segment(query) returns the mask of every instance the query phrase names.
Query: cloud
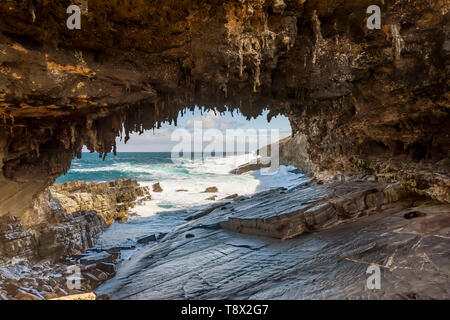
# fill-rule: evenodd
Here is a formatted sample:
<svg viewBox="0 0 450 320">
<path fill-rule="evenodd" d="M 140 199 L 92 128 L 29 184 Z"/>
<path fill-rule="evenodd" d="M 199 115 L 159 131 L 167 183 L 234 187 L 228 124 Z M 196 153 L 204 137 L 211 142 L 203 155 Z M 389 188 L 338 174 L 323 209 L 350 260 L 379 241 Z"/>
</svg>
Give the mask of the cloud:
<svg viewBox="0 0 450 320">
<path fill-rule="evenodd" d="M 220 115 L 216 114 L 212 111 L 209 112 L 201 116 L 195 117 L 186 121 L 186 128 L 191 129 L 197 126 L 198 128 L 201 124 L 202 129 L 216 129 L 224 131 L 233 127 L 233 122 L 224 120 Z"/>
<path fill-rule="evenodd" d="M 291 132 L 288 120 L 282 117 L 273 119 L 269 125 L 265 116 L 249 121 L 247 121 L 243 116 L 237 115 L 231 119 L 231 115 L 221 116 L 212 111 L 199 115 L 185 115 L 183 119 L 179 119 L 177 127 L 168 123 L 164 123 L 160 129 L 150 130 L 140 135 L 136 133 L 130 135 L 130 139 L 126 144 L 117 138 L 117 152 L 170 152 L 179 142 L 179 140 L 173 139 L 172 134 L 175 130 L 184 129 L 187 135 L 192 135 L 193 140 L 198 141 L 198 136 L 193 135 L 195 127 L 199 128 L 199 122 L 201 122 L 201 127 L 206 138 L 202 141 L 204 146 L 209 144 L 211 139 L 207 138 L 209 134 L 206 130 L 214 129 L 219 131 L 223 134 L 224 144 L 228 143 L 235 138 L 236 133 L 229 132 L 229 135 L 225 136 L 226 131 L 230 129 L 239 129 L 245 132 L 247 146 L 250 151 L 254 151 L 258 135 L 262 129 L 270 130 L 273 129 L 279 129 L 279 139 L 289 136 Z M 256 130 L 255 134 L 251 134 L 251 130 Z"/>
</svg>

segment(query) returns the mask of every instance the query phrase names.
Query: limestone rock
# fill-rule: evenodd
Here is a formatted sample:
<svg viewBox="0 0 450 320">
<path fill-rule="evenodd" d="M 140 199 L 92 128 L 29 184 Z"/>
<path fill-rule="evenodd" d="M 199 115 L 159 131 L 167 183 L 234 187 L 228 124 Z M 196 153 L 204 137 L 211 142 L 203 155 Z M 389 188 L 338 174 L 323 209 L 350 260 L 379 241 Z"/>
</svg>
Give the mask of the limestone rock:
<svg viewBox="0 0 450 320">
<path fill-rule="evenodd" d="M 161 188 L 159 181 L 158 183 L 153 184 L 152 187 L 152 191 L 155 192 L 163 192 L 162 186 Z"/>
<path fill-rule="evenodd" d="M 208 187 L 201 193 L 216 193 L 218 192 L 218 188 L 214 186 L 212 187 Z"/>
<path fill-rule="evenodd" d="M 39 260 L 48 259 L 55 261 L 66 255 L 75 254 L 93 246 L 100 233 L 114 221 L 125 221 L 129 210 L 139 198 L 145 198 L 149 193 L 147 187 L 140 187 L 136 181 L 128 179 L 123 179 L 114 181 L 102 183 L 72 182 L 50 187 L 48 191 L 44 192 L 35 201 L 34 211 L 23 217 L 26 225 L 20 219 L 10 215 L 0 216 L 0 261 L 14 257 Z"/>
<path fill-rule="evenodd" d="M 69 169 L 72 158 L 80 155 L 84 146 L 103 155 L 116 151 L 115 139 L 121 135 L 127 140 L 131 133 L 155 128 L 162 122 L 175 120 L 182 109 L 205 105 L 220 111 L 237 109 L 248 118 L 260 115 L 263 109 L 269 109 L 269 118 L 281 114 L 289 118 L 294 135 L 303 134 L 306 141 L 304 167 L 317 175 L 324 171 L 330 175 L 355 171 L 402 183 L 412 190 L 441 201 L 449 202 L 449 94 L 448 90 L 450 29 L 448 21 L 448 5 L 446 1 L 401 0 L 382 4 L 383 24 L 381 30 L 368 30 L 364 23 L 368 1 L 309 1 L 263 0 L 255 2 L 232 0 L 207 4 L 194 0 L 183 2 L 145 1 L 134 7 L 129 1 L 118 2 L 113 16 L 106 0 L 99 0 L 80 31 L 67 32 L 64 3 L 35 2 L 33 11 L 40 23 L 35 23 L 23 2 L 5 1 L 0 3 L 0 133 L 0 215 L 23 216 L 30 210 L 34 199 L 59 176 Z"/>
<path fill-rule="evenodd" d="M 219 200 L 225 200 L 234 199 L 240 196 L 237 194 L 234 194 L 227 196 Z"/>
<path fill-rule="evenodd" d="M 106 224 L 109 225 L 116 221 L 124 221 L 128 212 L 128 208 L 132 207 L 138 198 L 149 194 L 147 187 L 140 187 L 135 180 L 125 179 L 118 179 L 120 180 L 102 183 L 72 182 L 50 187 L 52 197 L 58 201 L 68 214 L 72 214 L 76 212 L 85 211 L 94 211 L 105 220 Z"/>
<path fill-rule="evenodd" d="M 285 8 L 287 7 L 284 1 L 282 0 L 273 0 L 273 11 L 276 13 L 282 13 Z"/>
<path fill-rule="evenodd" d="M 187 222 L 168 233 L 161 241 L 144 249 L 126 263 L 119 266 L 115 277 L 95 290 L 98 295 L 106 294 L 113 299 L 344 299 L 449 299 L 447 275 L 450 268 L 446 254 L 449 243 L 450 205 L 422 199 L 416 195 L 412 198 L 397 187 L 356 174 L 321 184 L 312 183 L 290 190 L 281 189 L 258 193 L 239 202 L 217 204 L 212 210 L 195 212 Z M 382 290 L 367 290 L 367 267 L 372 264 L 382 266 Z"/>
<path fill-rule="evenodd" d="M 231 170 L 230 173 L 239 175 L 247 172 L 254 171 L 258 170 L 262 168 L 270 167 L 270 159 L 266 159 L 268 160 L 258 160 L 253 163 L 244 164 L 235 169 Z"/>
</svg>

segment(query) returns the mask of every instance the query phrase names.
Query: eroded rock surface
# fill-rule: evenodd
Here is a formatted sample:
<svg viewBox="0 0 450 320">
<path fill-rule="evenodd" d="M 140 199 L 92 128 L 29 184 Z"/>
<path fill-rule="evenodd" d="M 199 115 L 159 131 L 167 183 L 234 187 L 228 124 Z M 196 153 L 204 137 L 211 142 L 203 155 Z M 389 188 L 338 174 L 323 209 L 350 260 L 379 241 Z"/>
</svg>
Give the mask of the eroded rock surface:
<svg viewBox="0 0 450 320">
<path fill-rule="evenodd" d="M 133 208 L 134 204 L 137 199 L 145 196 L 148 200 L 150 196 L 148 187 L 140 187 L 137 181 L 129 179 L 121 179 L 102 183 L 92 183 L 76 181 L 53 186 L 49 188 L 51 193 L 52 198 L 56 199 L 66 211 L 69 214 L 82 211 L 94 211 L 109 225 L 116 221 L 120 222 L 126 221 L 129 208 Z"/>
<path fill-rule="evenodd" d="M 162 122 L 175 120 L 180 110 L 197 105 L 224 111 L 226 106 L 237 108 L 248 117 L 256 116 L 266 107 L 270 109 L 270 117 L 280 113 L 289 117 L 294 133 L 306 134 L 306 149 L 313 173 L 358 171 L 405 183 L 412 189 L 442 201 L 449 202 L 449 95 L 448 90 L 450 46 L 449 14 L 450 6 L 447 0 L 426 1 L 418 0 L 383 1 L 382 6 L 382 30 L 368 30 L 366 26 L 366 9 L 373 1 L 266 0 L 250 1 L 123 1 L 112 3 L 105 0 L 89 1 L 89 8 L 83 11 L 81 30 L 71 31 L 66 28 L 66 2 L 4 0 L 0 5 L 0 117 L 0 214 L 22 215 L 30 206 L 33 198 L 69 168 L 71 159 L 80 155 L 83 145 L 99 153 L 115 152 L 115 137 L 121 134 L 126 141 L 130 132 L 151 129 Z"/>
<path fill-rule="evenodd" d="M 11 215 L 0 216 L 0 300 L 35 300 L 50 299 L 71 294 L 83 294 L 92 290 L 115 274 L 115 264 L 120 256 L 120 250 L 111 250 L 96 258 L 83 258 L 82 254 L 86 249 L 93 248 L 101 233 L 115 221 L 127 221 L 129 208 L 133 207 L 136 201 L 150 198 L 148 187 L 140 187 L 134 179 L 120 179 L 102 183 L 72 182 L 50 187 L 35 201 L 33 211 L 28 213 L 22 220 Z M 79 278 L 82 285 L 78 288 L 72 287 L 68 282 L 68 277 L 73 275 L 73 267 L 78 267 L 80 271 Z"/>
<path fill-rule="evenodd" d="M 33 211 L 29 212 L 22 220 L 10 215 L 0 217 L 0 262 L 5 262 L 9 259 L 16 258 L 35 260 L 49 259 L 53 261 L 72 254 L 78 254 L 82 251 L 93 246 L 100 233 L 114 221 L 124 221 L 128 218 L 127 214 L 130 207 L 134 206 L 135 201 L 141 198 L 148 198 L 148 188 L 139 186 L 136 181 L 128 179 L 123 179 L 104 183 L 71 182 L 51 187 L 36 200 Z"/>
<path fill-rule="evenodd" d="M 108 295 L 113 299 L 358 299 L 366 298 L 401 299 L 449 299 L 448 256 L 450 221 L 450 205 L 411 197 L 396 185 L 387 185 L 363 176 L 352 176 L 349 181 L 338 180 L 328 185 L 305 185 L 292 190 L 280 190 L 258 194 L 215 206 L 186 218 L 190 222 L 178 227 L 156 243 L 119 265 L 116 276 L 98 288 L 95 293 Z M 368 290 L 366 271 L 369 265 L 379 266 L 382 273 L 381 290 Z"/>
<path fill-rule="evenodd" d="M 80 262 L 79 257 L 68 257 L 65 260 L 57 262 L 48 262 L 30 263 L 27 261 L 4 265 L 0 265 L 0 300 L 40 300 L 61 298 L 63 300 L 91 300 L 97 298 L 91 291 L 115 274 L 115 263 L 121 254 L 116 252 L 109 257 L 97 260 L 89 260 L 88 264 Z"/>
<path fill-rule="evenodd" d="M 75 237 L 77 246 L 84 247 L 104 219 L 93 213 L 47 216 L 45 204 L 50 194 L 43 192 L 60 175 L 68 170 L 73 157 L 80 156 L 84 145 L 102 155 L 116 151 L 115 140 L 118 135 L 127 141 L 130 133 L 158 127 L 164 121 L 174 121 L 182 110 L 199 105 L 220 111 L 238 109 L 249 118 L 259 115 L 264 108 L 270 109 L 269 117 L 282 113 L 289 118 L 294 134 L 304 134 L 305 168 L 318 177 L 353 171 L 374 175 L 380 179 L 445 203 L 450 202 L 450 163 L 449 62 L 450 56 L 449 1 L 387 0 L 381 3 L 382 30 L 367 30 L 366 10 L 373 0 L 343 1 L 302 0 L 212 1 L 195 0 L 165 1 L 122 1 L 92 0 L 83 12 L 82 30 L 72 32 L 66 28 L 66 2 L 3 0 L 0 6 L 0 215 L 12 228 L 1 228 L 3 250 L 18 257 L 43 243 L 57 253 L 52 246 L 59 233 L 63 242 Z M 431 207 L 407 203 L 386 204 L 386 189 L 366 190 L 364 184 L 353 192 L 368 192 L 333 204 L 334 194 L 319 207 L 310 207 L 313 222 L 309 222 L 300 202 L 290 203 L 303 213 L 284 215 L 280 212 L 263 210 L 264 219 L 246 219 L 244 207 L 228 212 L 230 220 L 220 221 L 213 211 L 194 220 L 183 229 L 173 232 L 118 275 L 120 289 L 109 287 L 113 297 L 159 297 L 163 298 L 208 297 L 268 297 L 279 298 L 368 296 L 387 297 L 448 297 L 444 249 L 448 248 L 448 209 L 444 204 Z M 253 230 L 281 238 L 299 234 L 302 229 L 350 216 L 369 213 L 373 207 L 379 214 L 285 242 L 250 236 L 239 237 L 221 228 L 225 225 L 234 230 Z M 374 261 L 384 266 L 386 286 L 381 292 L 369 293 L 362 288 L 365 264 Z M 42 241 L 20 228 L 38 223 L 49 229 Z M 412 210 L 425 214 L 407 220 L 402 215 Z M 193 227 L 209 220 L 219 229 Z M 319 187 L 312 191 L 316 197 L 331 190 Z M 275 196 L 300 197 L 299 190 Z M 74 231 L 70 221 L 75 221 L 81 230 Z M 135 281 L 125 280 L 131 269 Z M 289 217 L 296 217 L 297 221 L 289 227 Z M 347 252 L 355 262 L 341 257 Z M 63 195 L 68 199 L 78 205 L 71 195 Z M 54 220 L 60 228 L 51 230 Z M 417 278 L 417 267 L 423 277 Z"/>
</svg>

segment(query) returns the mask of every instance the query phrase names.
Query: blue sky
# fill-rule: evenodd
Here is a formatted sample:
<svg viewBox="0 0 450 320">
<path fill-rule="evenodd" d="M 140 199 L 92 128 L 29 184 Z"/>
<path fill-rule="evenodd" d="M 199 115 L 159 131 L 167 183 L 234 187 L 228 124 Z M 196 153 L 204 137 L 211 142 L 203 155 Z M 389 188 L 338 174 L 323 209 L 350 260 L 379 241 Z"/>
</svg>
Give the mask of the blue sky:
<svg viewBox="0 0 450 320">
<path fill-rule="evenodd" d="M 180 142 L 174 140 L 172 135 L 174 131 L 180 128 L 192 133 L 195 125 L 197 128 L 200 124 L 204 130 L 213 129 L 219 130 L 225 134 L 227 130 L 234 129 L 242 129 L 244 130 L 255 129 L 259 134 L 261 129 L 266 129 L 270 130 L 275 129 L 279 130 L 279 138 L 281 139 L 291 134 L 291 130 L 289 122 L 287 118 L 280 116 L 273 118 L 270 123 L 267 120 L 268 111 L 263 112 L 263 114 L 256 119 L 248 120 L 239 113 L 234 112 L 233 117 L 229 111 L 222 115 L 207 112 L 202 115 L 200 110 L 197 107 L 194 112 L 189 111 L 182 116 L 179 116 L 176 127 L 167 123 L 163 124 L 162 128 L 148 131 L 141 135 L 137 134 L 131 135 L 130 139 L 125 145 L 119 138 L 117 141 L 117 152 L 170 152 L 175 145 Z"/>
</svg>

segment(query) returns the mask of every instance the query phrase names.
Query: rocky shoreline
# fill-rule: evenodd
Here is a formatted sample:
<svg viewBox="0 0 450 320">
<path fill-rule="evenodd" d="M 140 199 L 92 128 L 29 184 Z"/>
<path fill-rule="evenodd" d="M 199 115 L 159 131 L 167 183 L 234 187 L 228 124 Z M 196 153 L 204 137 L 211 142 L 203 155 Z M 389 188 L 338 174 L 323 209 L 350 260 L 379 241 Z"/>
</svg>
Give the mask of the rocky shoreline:
<svg viewBox="0 0 450 320">
<path fill-rule="evenodd" d="M 121 264 L 114 278 L 102 284 L 95 292 L 98 296 L 107 296 L 113 299 L 449 299 L 447 276 L 450 270 L 446 258 L 450 226 L 450 206 L 413 193 L 399 183 L 391 184 L 379 181 L 373 176 L 361 174 L 338 175 L 327 181 L 315 180 L 289 190 L 282 188 L 236 198 L 232 201 L 217 203 L 209 208 L 195 213 L 186 218 L 186 222 Z M 372 264 L 382 269 L 382 289 L 373 291 L 366 287 L 366 268 Z"/>
<path fill-rule="evenodd" d="M 86 249 L 92 248 L 98 235 L 113 221 L 126 221 L 128 210 L 138 201 L 150 199 L 148 187 L 140 187 L 134 180 L 120 180 L 104 183 L 74 182 L 48 188 L 48 202 L 39 203 L 48 203 L 53 217 L 66 216 L 64 224 L 47 224 L 44 229 L 30 228 L 24 230 L 17 219 L 6 216 L 3 220 L 1 237 L 10 239 L 10 245 L 2 241 L 3 248 L 24 248 L 13 252 L 15 259 L 22 256 L 22 261 L 0 265 L 0 300 L 42 300 L 47 299 L 80 300 L 109 299 L 159 299 L 212 298 L 229 299 L 238 297 L 271 299 L 278 298 L 278 282 L 270 279 L 279 278 L 300 262 L 316 265 L 318 255 L 328 259 L 312 276 L 303 275 L 308 291 L 282 294 L 282 298 L 390 298 L 409 299 L 411 295 L 420 298 L 447 299 L 448 295 L 446 282 L 432 288 L 432 277 L 441 277 L 448 270 L 440 243 L 448 238 L 450 207 L 412 192 L 400 183 L 387 183 L 369 175 L 349 173 L 324 180 L 314 179 L 292 189 L 282 188 L 258 193 L 248 196 L 234 196 L 219 201 L 205 209 L 193 213 L 185 218 L 185 223 L 166 234 L 149 234 L 136 240 L 143 247 L 142 252 L 117 266 L 123 248 L 110 248 L 85 254 Z M 306 296 L 309 289 L 322 287 L 324 281 L 334 281 L 323 271 L 336 263 L 345 277 L 354 276 L 360 278 L 363 273 L 362 266 L 374 263 L 384 269 L 387 289 L 377 293 L 367 291 L 348 282 L 341 290 L 326 290 L 319 295 Z M 196 279 L 192 272 L 217 285 L 195 292 L 177 293 L 189 278 Z M 405 274 L 419 262 L 426 275 L 408 287 L 396 278 L 407 279 L 411 275 Z M 264 263 L 262 268 L 246 260 L 250 250 L 255 252 L 263 262 L 271 256 L 276 257 L 278 271 L 273 272 L 273 267 Z M 329 245 L 332 251 L 308 243 L 329 238 L 334 240 Z M 220 259 L 222 267 L 210 274 L 208 263 Z M 54 241 L 46 241 L 43 230 L 55 233 Z M 410 246 L 411 241 L 415 243 L 414 255 L 400 248 Z M 37 229 L 40 234 L 39 246 L 33 247 L 31 239 L 36 239 Z M 282 281 L 283 286 L 290 286 L 300 280 L 295 277 L 289 282 Z M 69 279 L 79 279 L 80 287 L 73 288 Z M 369 239 L 357 236 L 358 244 L 353 236 L 368 231 Z M 211 256 L 212 252 L 227 252 L 232 248 L 224 257 Z M 360 264 L 358 273 L 354 271 L 347 263 Z M 173 283 L 166 277 L 181 277 L 180 281 Z M 205 260 L 198 257 L 199 252 L 210 257 Z M 57 250 L 54 244 L 62 245 L 66 250 Z M 78 268 L 78 274 L 73 278 L 73 267 Z M 301 250 L 295 254 L 283 254 L 293 250 Z M 205 190 L 211 192 L 217 191 L 212 187 Z M 386 236 L 391 244 L 384 244 Z M 233 283 L 231 287 L 222 284 Z M 317 284 L 314 279 L 321 279 Z"/>
<path fill-rule="evenodd" d="M 121 256 L 122 247 L 113 247 L 103 250 L 92 250 L 99 235 L 113 223 L 127 221 L 129 211 L 138 202 L 151 199 L 148 187 L 140 187 L 135 180 L 125 179 L 101 183 L 71 182 L 50 187 L 34 200 L 34 208 L 20 219 L 9 215 L 0 217 L 0 300 L 42 300 L 46 299 L 79 300 L 143 298 L 181 299 L 186 298 L 236 298 L 237 288 L 246 292 L 245 298 L 261 297 L 270 299 L 278 297 L 255 288 L 252 292 L 246 281 L 238 281 L 231 292 L 218 287 L 214 290 L 206 289 L 200 294 L 174 294 L 170 288 L 182 285 L 183 281 L 171 285 L 155 280 L 153 273 L 163 279 L 168 276 L 165 271 L 151 265 L 182 264 L 187 271 L 195 262 L 198 248 L 203 248 L 205 256 L 212 250 L 222 250 L 220 241 L 230 242 L 238 249 L 232 257 L 237 261 L 244 258 L 246 250 L 253 248 L 254 243 L 265 242 L 269 247 L 281 240 L 288 250 L 298 249 L 295 243 L 329 234 L 334 236 L 338 229 L 369 228 L 373 236 L 382 236 L 364 222 L 373 217 L 380 221 L 401 217 L 405 220 L 414 220 L 412 228 L 406 221 L 383 230 L 382 235 L 391 234 L 391 241 L 403 241 L 404 234 L 395 230 L 414 228 L 409 234 L 416 234 L 417 246 L 425 236 L 428 247 L 422 247 L 418 258 L 399 253 L 399 248 L 378 248 L 375 242 L 360 246 L 348 254 L 341 248 L 347 262 L 358 261 L 362 252 L 376 251 L 377 264 L 393 273 L 396 268 L 392 259 L 401 259 L 400 270 L 420 257 L 423 268 L 429 264 L 438 268 L 438 277 L 447 270 L 437 240 L 447 239 L 450 222 L 447 217 L 450 207 L 418 193 L 404 184 L 379 178 L 371 175 L 356 173 L 329 175 L 325 173 L 311 174 L 309 161 L 305 152 L 305 138 L 298 135 L 279 141 L 280 164 L 300 166 L 303 171 L 310 174 L 311 180 L 292 189 L 282 188 L 258 193 L 248 196 L 234 195 L 217 200 L 215 195 L 206 199 L 216 202 L 205 209 L 193 213 L 185 218 L 185 223 L 168 233 L 147 234 L 136 240 L 137 245 L 144 246 L 143 253 L 116 268 Z M 418 297 L 446 298 L 446 283 L 439 287 L 438 294 L 432 292 L 430 285 L 425 280 L 411 290 Z M 388 291 L 366 297 L 409 298 L 408 292 L 400 292 L 394 279 L 389 279 Z M 229 173 L 242 174 L 269 166 L 271 161 L 263 160 L 256 163 L 244 164 Z M 369 293 L 354 287 L 349 295 L 335 292 L 322 293 L 325 298 L 359 298 Z M 217 271 L 224 282 L 234 275 L 228 271 L 236 267 L 233 261 L 225 259 L 222 263 L 224 270 Z M 176 258 L 169 258 L 181 242 L 186 244 L 186 249 L 177 253 Z M 160 258 L 147 263 L 139 260 L 149 254 Z M 217 187 L 210 186 L 201 193 L 209 194 L 218 192 Z M 153 192 L 163 192 L 161 185 L 157 182 L 151 186 Z M 288 265 L 296 263 L 295 255 L 284 259 Z M 260 154 L 270 155 L 271 146 L 259 150 Z M 158 284 L 154 288 L 151 284 L 141 276 L 150 277 Z M 306 255 L 302 258 L 314 265 L 315 257 Z M 203 275 L 209 267 L 201 266 L 195 271 Z M 270 266 L 260 271 L 260 274 L 270 273 Z M 210 235 L 222 240 L 209 242 Z M 299 298 L 295 295 L 285 294 L 284 298 Z M 353 241 L 342 239 L 345 247 Z M 313 252 L 318 249 L 313 247 L 305 250 Z M 280 264 L 281 273 L 288 271 Z M 190 242 L 197 243 L 190 251 Z M 329 256 L 330 261 L 335 261 L 336 256 Z M 246 277 L 258 279 L 258 274 Z M 145 292 L 137 294 L 136 287 Z M 79 286 L 72 286 L 78 278 Z M 428 270 L 428 276 L 437 275 Z M 278 255 L 277 249 L 269 253 Z M 326 274 L 319 275 L 326 280 Z M 319 250 L 316 255 L 324 254 Z M 247 265 L 251 269 L 256 265 Z"/>
<path fill-rule="evenodd" d="M 150 199 L 148 188 L 139 186 L 135 180 L 121 179 L 115 181 L 100 183 L 72 182 L 50 187 L 36 199 L 33 209 L 23 220 L 7 215 L 0 217 L 0 299 L 48 299 L 91 291 L 101 283 L 114 275 L 114 263 L 120 258 L 120 250 L 112 250 L 110 257 L 96 261 L 83 259 L 83 252 L 92 247 L 100 234 L 115 221 L 126 221 L 129 209 L 134 207 L 135 202 Z M 67 276 L 74 272 L 71 268 L 79 265 L 82 279 L 82 286 L 76 290 L 68 288 Z"/>
<path fill-rule="evenodd" d="M 129 140 L 132 133 L 159 128 L 165 122 L 177 122 L 180 112 L 200 106 L 207 110 L 241 112 L 248 120 L 269 109 L 269 119 L 281 114 L 289 119 L 294 138 L 284 142 L 285 157 L 301 171 L 314 174 L 316 187 L 256 196 L 250 202 L 256 215 L 267 199 L 278 209 L 277 202 L 295 196 L 310 198 L 301 192 L 343 191 L 312 213 L 320 221 L 352 221 L 280 243 L 250 238 L 235 240 L 227 230 L 261 232 L 283 238 L 300 233 L 295 226 L 311 228 L 306 210 L 292 215 L 268 216 L 256 221 L 234 219 L 232 212 L 247 212 L 236 199 L 228 220 L 215 219 L 214 229 L 196 227 L 217 214 L 214 210 L 190 221 L 185 227 L 165 237 L 153 248 L 155 256 L 163 256 L 161 263 L 154 258 L 136 262 L 146 277 L 144 281 L 136 274 L 133 288 L 126 287 L 121 293 L 111 289 L 114 297 L 151 297 L 160 292 L 160 297 L 255 297 L 264 298 L 341 297 L 325 276 L 339 271 L 346 276 L 335 289 L 352 288 L 356 297 L 361 291 L 350 284 L 363 270 L 339 256 L 346 252 L 357 262 L 365 258 L 351 254 L 356 248 L 391 272 L 391 288 L 377 297 L 407 296 L 448 297 L 448 262 L 443 264 L 444 249 L 448 249 L 448 206 L 450 202 L 450 5 L 448 1 L 399 0 L 379 1 L 260 0 L 198 1 L 92 1 L 82 15 L 83 27 L 75 32 L 67 29 L 67 1 L 0 1 L 0 191 L 0 263 L 11 260 L 56 260 L 63 255 L 73 256 L 86 249 L 108 224 L 126 219 L 126 202 L 116 199 L 118 207 L 108 205 L 115 195 L 106 196 L 98 214 L 92 205 L 102 196 L 96 192 L 79 198 L 72 191 L 48 189 L 58 177 L 68 171 L 74 158 L 80 156 L 85 148 L 102 156 L 117 151 L 117 137 Z M 225 256 L 241 261 L 261 261 L 259 254 L 273 264 L 234 266 L 243 272 L 233 278 L 225 268 L 229 263 Z M 385 203 L 387 187 L 398 184 L 413 200 Z M 377 4 L 383 18 L 379 29 L 369 29 L 367 8 Z M 360 184 L 351 172 L 374 177 L 380 185 L 370 189 L 357 189 Z M 164 286 L 161 281 L 173 279 L 175 272 L 163 273 L 170 260 L 175 265 L 183 285 Z M 186 243 L 180 258 L 174 259 L 169 243 Z M 186 261 L 194 261 L 205 273 L 199 274 L 189 270 Z M 376 214 L 366 216 L 368 201 L 376 201 Z M 247 277 L 258 292 L 250 292 L 243 280 Z M 148 285 L 151 278 L 154 285 L 136 293 L 137 287 Z M 302 257 L 304 265 L 297 265 L 292 256 Z M 416 281 L 418 266 L 426 275 Z M 291 286 L 291 282 L 303 286 L 302 293 Z M 74 210 L 69 214 L 61 205 L 61 201 Z M 212 270 L 221 277 L 215 279 L 206 272 Z M 181 230 L 189 230 L 189 240 Z M 223 256 L 212 254 L 214 250 L 222 252 Z M 362 217 L 354 222 L 353 213 Z M 349 220 L 343 212 L 352 212 Z M 153 268 L 160 263 L 161 271 Z"/>
</svg>

